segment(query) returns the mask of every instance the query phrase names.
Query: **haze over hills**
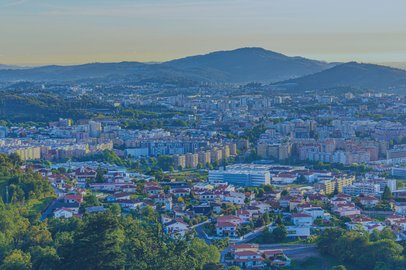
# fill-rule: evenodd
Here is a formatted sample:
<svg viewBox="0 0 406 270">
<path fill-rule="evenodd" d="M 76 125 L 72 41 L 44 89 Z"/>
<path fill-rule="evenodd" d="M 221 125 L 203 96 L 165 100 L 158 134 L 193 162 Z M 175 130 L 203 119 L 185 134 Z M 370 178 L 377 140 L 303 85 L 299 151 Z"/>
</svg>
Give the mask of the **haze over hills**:
<svg viewBox="0 0 406 270">
<path fill-rule="evenodd" d="M 242 48 L 229 51 L 218 51 L 203 55 L 192 56 L 161 63 L 124 62 L 114 63 L 95 63 L 67 66 L 59 66 L 53 65 L 40 67 L 17 69 L 13 69 L 9 66 L 0 65 L 0 81 L 14 82 L 19 81 L 55 81 L 59 82 L 70 81 L 96 80 L 111 83 L 141 83 L 145 82 L 174 83 L 181 85 L 195 85 L 202 82 L 221 83 L 240 83 L 259 82 L 272 85 L 285 90 L 309 90 L 343 88 L 400 91 L 406 91 L 406 70 L 371 64 L 361 64 L 353 62 L 343 64 L 329 63 L 298 57 L 291 57 L 278 53 L 260 48 Z"/>
<path fill-rule="evenodd" d="M 212 82 L 243 83 L 255 81 L 269 83 L 298 77 L 310 74 L 324 70 L 332 66 L 332 64 L 308 59 L 300 57 L 291 57 L 260 48 L 243 48 L 230 51 L 220 51 L 211 53 L 204 55 L 193 56 L 157 64 L 152 64 L 136 62 L 104 63 L 98 63 L 69 66 L 49 66 L 39 67 L 23 70 L 0 70 L 0 80 L 7 81 L 25 80 L 42 81 L 67 81 L 84 79 L 101 78 L 116 76 L 122 77 L 131 76 L 136 80 L 153 79 L 161 79 L 162 76 L 172 76 L 190 80 Z"/>
<path fill-rule="evenodd" d="M 393 92 L 400 92 L 406 90 L 406 71 L 399 69 L 373 64 L 364 64 L 353 62 L 341 64 L 321 72 L 290 80 L 274 84 L 275 85 L 288 89 L 305 90 L 314 90 L 340 88 L 352 88 L 378 90 L 389 90 Z"/>
<path fill-rule="evenodd" d="M 8 65 L 0 64 L 0 70 L 9 69 L 24 69 L 28 67 L 20 66 L 12 65 Z"/>
</svg>

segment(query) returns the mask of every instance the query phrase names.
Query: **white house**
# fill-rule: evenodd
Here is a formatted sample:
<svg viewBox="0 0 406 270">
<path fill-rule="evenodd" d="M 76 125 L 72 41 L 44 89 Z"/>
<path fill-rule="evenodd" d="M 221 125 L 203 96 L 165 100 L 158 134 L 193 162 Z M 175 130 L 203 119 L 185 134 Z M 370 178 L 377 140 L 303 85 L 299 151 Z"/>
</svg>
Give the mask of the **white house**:
<svg viewBox="0 0 406 270">
<path fill-rule="evenodd" d="M 74 209 L 62 207 L 54 211 L 54 217 L 57 218 L 69 218 L 73 217 L 73 215 L 77 213 Z"/>
<path fill-rule="evenodd" d="M 303 213 L 305 213 L 311 215 L 313 219 L 313 221 L 318 218 L 320 218 L 324 220 L 328 220 L 330 219 L 330 215 L 329 213 L 325 213 L 324 209 L 323 209 L 320 207 L 305 207 L 307 208 L 303 208 Z"/>
<path fill-rule="evenodd" d="M 395 212 L 398 214 L 402 215 L 406 215 L 406 203 L 402 202 L 398 202 L 400 203 L 396 203 L 395 208 Z"/>
<path fill-rule="evenodd" d="M 170 237 L 175 238 L 183 238 L 186 234 L 186 233 L 190 231 L 189 225 L 186 223 L 182 221 L 178 220 L 172 220 L 164 224 L 164 230 L 166 234 L 170 235 Z"/>
<path fill-rule="evenodd" d="M 294 225 L 299 226 L 310 226 L 313 224 L 313 220 L 312 216 L 306 213 L 296 213 L 292 214 L 292 221 Z"/>
</svg>

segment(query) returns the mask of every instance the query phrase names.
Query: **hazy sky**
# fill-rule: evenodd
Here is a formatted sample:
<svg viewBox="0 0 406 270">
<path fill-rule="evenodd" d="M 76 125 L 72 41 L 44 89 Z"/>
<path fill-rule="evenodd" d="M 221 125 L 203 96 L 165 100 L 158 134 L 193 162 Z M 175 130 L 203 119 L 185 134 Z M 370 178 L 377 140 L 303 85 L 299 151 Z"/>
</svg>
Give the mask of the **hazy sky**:
<svg viewBox="0 0 406 270">
<path fill-rule="evenodd" d="M 92 62 L 123 61 L 160 61 L 218 50 L 225 50 L 248 46 L 262 47 L 290 55 L 300 55 L 312 58 L 330 61 L 397 62 L 406 61 L 406 0 L 192 0 L 0 0 L 0 64 L 66 64 Z"/>
</svg>

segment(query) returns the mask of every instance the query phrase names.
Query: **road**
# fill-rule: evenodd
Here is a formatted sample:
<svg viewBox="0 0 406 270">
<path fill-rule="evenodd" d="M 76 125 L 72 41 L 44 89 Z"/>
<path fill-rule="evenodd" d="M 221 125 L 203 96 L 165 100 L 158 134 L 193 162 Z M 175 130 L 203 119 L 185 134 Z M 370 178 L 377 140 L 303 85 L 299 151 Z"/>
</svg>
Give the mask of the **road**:
<svg viewBox="0 0 406 270">
<path fill-rule="evenodd" d="M 42 212 L 40 220 L 42 221 L 51 216 L 52 216 L 53 211 L 55 208 L 55 206 L 60 198 L 59 197 L 55 199 L 47 206 L 47 208 Z M 54 190 L 55 194 L 57 194 L 58 195 L 61 191 L 55 187 L 52 186 L 52 187 Z"/>
<path fill-rule="evenodd" d="M 208 244 L 210 244 L 212 240 L 208 239 L 207 235 L 204 231 L 204 225 L 212 221 L 209 218 L 208 220 L 202 223 L 195 225 L 191 227 L 194 228 L 196 232 L 198 237 L 203 240 Z"/>
</svg>

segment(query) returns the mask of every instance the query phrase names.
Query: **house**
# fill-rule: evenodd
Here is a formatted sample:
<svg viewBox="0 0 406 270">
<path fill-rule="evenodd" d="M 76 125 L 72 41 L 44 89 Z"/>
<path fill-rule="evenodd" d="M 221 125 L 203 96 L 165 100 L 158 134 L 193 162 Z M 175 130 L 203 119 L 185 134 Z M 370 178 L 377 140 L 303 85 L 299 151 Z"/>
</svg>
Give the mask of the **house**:
<svg viewBox="0 0 406 270">
<path fill-rule="evenodd" d="M 347 228 L 351 230 L 353 230 L 357 229 L 361 227 L 362 228 L 366 231 L 370 233 L 371 233 L 375 230 L 381 231 L 385 228 L 384 224 L 372 221 L 368 221 L 370 222 L 360 223 L 356 223 L 350 222 L 352 223 L 346 223 Z"/>
<path fill-rule="evenodd" d="M 163 193 L 163 189 L 161 187 L 157 186 L 147 186 L 146 188 L 145 186 L 143 192 L 147 194 L 154 195 L 158 194 Z"/>
<path fill-rule="evenodd" d="M 218 236 L 238 237 L 238 232 L 237 230 L 242 223 L 242 221 L 239 217 L 230 215 L 226 216 L 219 216 L 217 219 L 216 228 L 216 232 Z"/>
<path fill-rule="evenodd" d="M 360 210 L 356 208 L 354 204 L 352 203 L 346 203 L 342 204 L 338 204 L 332 208 L 333 211 L 337 213 L 341 216 L 345 216 L 360 215 Z"/>
<path fill-rule="evenodd" d="M 281 267 L 290 265 L 290 259 L 284 254 L 282 250 L 278 249 L 273 250 L 271 249 L 260 249 L 258 244 L 240 244 L 233 246 L 230 252 L 231 258 L 230 264 L 236 265 L 242 268 L 242 269 L 261 268 L 261 269 L 266 266 L 266 262 L 267 260 L 271 262 L 271 265 L 277 266 L 281 266 Z"/>
<path fill-rule="evenodd" d="M 252 219 L 252 214 L 251 212 L 244 209 L 239 209 L 238 211 L 237 209 L 236 216 L 237 216 L 241 219 L 243 223 L 250 223 L 250 222 Z"/>
<path fill-rule="evenodd" d="M 170 192 L 172 194 L 176 197 L 178 198 L 181 197 L 186 197 L 190 195 L 190 191 L 192 191 L 188 188 L 174 188 L 176 189 L 171 189 Z"/>
<path fill-rule="evenodd" d="M 324 220 L 329 220 L 331 216 L 330 214 L 325 212 L 321 207 L 317 207 L 309 206 L 311 207 L 306 207 L 302 209 L 302 212 L 308 214 L 312 216 L 314 222 L 317 218 L 320 218 Z"/>
<path fill-rule="evenodd" d="M 340 199 L 344 200 L 348 202 L 351 202 L 352 198 L 352 196 L 347 194 L 341 193 L 337 194 L 335 197 L 336 199 Z"/>
<path fill-rule="evenodd" d="M 95 179 L 97 174 L 96 170 L 89 168 L 81 167 L 83 168 L 76 169 L 73 173 L 76 179 L 80 180 L 81 179 L 85 180 L 88 179 L 94 180 Z"/>
<path fill-rule="evenodd" d="M 259 213 L 264 214 L 269 212 L 271 208 L 269 204 L 262 202 L 253 202 L 252 201 L 251 206 L 254 206 L 258 208 Z"/>
<path fill-rule="evenodd" d="M 379 202 L 379 200 L 377 198 L 369 196 L 359 197 L 360 201 L 361 205 L 362 205 L 368 208 L 376 206 Z"/>
<path fill-rule="evenodd" d="M 64 199 L 64 202 L 69 204 L 78 203 L 80 204 L 83 203 L 83 195 L 79 194 L 68 194 L 66 195 L 65 195 L 63 199 Z"/>
<path fill-rule="evenodd" d="M 131 196 L 131 194 L 124 192 L 118 192 L 120 193 L 116 193 L 112 195 L 116 200 L 129 200 Z"/>
<path fill-rule="evenodd" d="M 306 213 L 295 213 L 291 215 L 291 219 L 294 225 L 299 226 L 310 226 L 313 224 L 313 220 L 312 216 Z"/>
<path fill-rule="evenodd" d="M 135 210 L 143 207 L 144 205 L 144 203 L 142 201 L 134 199 L 129 199 L 131 200 L 118 200 L 116 201 L 122 208 L 131 210 Z"/>
<path fill-rule="evenodd" d="M 212 207 L 208 204 L 206 203 L 204 203 L 199 205 L 193 206 L 193 210 L 194 214 L 199 215 L 209 215 L 212 210 Z"/>
<path fill-rule="evenodd" d="M 164 223 L 164 230 L 166 234 L 167 234 L 172 238 L 184 238 L 186 234 L 190 231 L 189 225 L 179 219 L 175 219 L 168 222 Z"/>
<path fill-rule="evenodd" d="M 232 263 L 244 269 L 250 268 L 254 268 L 263 267 L 266 265 L 265 262 L 265 258 L 263 257 L 258 245 L 254 244 L 242 244 L 234 247 L 231 252 L 233 259 Z"/>
<path fill-rule="evenodd" d="M 404 202 L 397 202 L 395 205 L 395 212 L 400 215 L 406 215 L 406 203 Z"/>
<path fill-rule="evenodd" d="M 225 192 L 223 196 L 223 201 L 228 202 L 230 202 L 234 204 L 243 205 L 245 204 L 245 201 L 246 197 L 244 193 L 234 192 Z"/>
<path fill-rule="evenodd" d="M 54 217 L 57 218 L 69 218 L 73 217 L 73 215 L 77 214 L 77 211 L 75 209 L 62 207 L 63 208 L 56 209 L 54 212 Z"/>
</svg>

